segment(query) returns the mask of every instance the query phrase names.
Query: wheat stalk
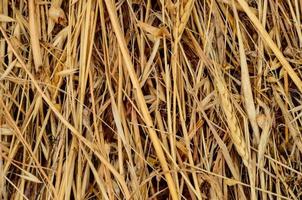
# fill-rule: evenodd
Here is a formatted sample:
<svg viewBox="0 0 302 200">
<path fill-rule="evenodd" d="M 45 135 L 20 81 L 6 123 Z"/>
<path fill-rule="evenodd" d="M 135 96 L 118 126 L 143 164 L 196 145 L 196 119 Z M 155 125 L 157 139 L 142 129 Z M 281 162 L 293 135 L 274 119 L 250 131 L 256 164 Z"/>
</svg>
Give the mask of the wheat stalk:
<svg viewBox="0 0 302 200">
<path fill-rule="evenodd" d="M 246 167 L 249 167 L 249 154 L 248 152 L 246 143 L 241 131 L 236 115 L 231 102 L 230 95 L 222 76 L 219 72 L 218 69 L 215 73 L 215 81 L 216 85 L 219 95 L 222 109 L 225 115 L 227 120 L 228 126 L 230 130 L 229 134 L 235 146 L 238 153 L 241 157 L 243 162 Z"/>
</svg>

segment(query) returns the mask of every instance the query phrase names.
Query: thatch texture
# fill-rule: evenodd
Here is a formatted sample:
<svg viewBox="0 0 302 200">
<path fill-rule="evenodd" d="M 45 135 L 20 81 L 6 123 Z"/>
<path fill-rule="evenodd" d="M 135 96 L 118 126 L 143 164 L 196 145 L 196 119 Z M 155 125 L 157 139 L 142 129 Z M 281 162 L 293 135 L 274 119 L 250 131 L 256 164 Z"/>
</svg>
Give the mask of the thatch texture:
<svg viewBox="0 0 302 200">
<path fill-rule="evenodd" d="M 77 199 L 226 199 L 302 199 L 302 166 L 300 161 L 302 150 L 302 80 L 302 2 L 297 0 L 110 0 L 0 0 L 0 199 L 46 199 Z"/>
</svg>

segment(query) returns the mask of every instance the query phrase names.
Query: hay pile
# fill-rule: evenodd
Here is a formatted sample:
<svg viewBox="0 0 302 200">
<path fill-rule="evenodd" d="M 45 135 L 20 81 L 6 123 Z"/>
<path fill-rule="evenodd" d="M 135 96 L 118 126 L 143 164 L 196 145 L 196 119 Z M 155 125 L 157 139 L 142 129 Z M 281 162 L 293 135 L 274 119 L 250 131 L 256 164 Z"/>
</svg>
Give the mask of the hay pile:
<svg viewBox="0 0 302 200">
<path fill-rule="evenodd" d="M 271 1 L 267 0 L 122 0 L 0 0 L 0 199 L 174 199 L 300 199 L 302 190 L 301 152 L 302 98 L 302 23 L 302 3 L 298 0 Z"/>
</svg>

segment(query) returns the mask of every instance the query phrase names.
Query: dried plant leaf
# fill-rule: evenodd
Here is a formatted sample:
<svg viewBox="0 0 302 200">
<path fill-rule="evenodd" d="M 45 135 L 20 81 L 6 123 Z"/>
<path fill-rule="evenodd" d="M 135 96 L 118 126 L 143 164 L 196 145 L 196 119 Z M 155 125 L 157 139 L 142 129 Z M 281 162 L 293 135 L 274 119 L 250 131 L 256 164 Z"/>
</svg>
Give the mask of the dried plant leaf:
<svg viewBox="0 0 302 200">
<path fill-rule="evenodd" d="M 0 22 L 15 22 L 15 19 L 12 18 L 8 16 L 1 14 L 0 15 Z"/>
</svg>

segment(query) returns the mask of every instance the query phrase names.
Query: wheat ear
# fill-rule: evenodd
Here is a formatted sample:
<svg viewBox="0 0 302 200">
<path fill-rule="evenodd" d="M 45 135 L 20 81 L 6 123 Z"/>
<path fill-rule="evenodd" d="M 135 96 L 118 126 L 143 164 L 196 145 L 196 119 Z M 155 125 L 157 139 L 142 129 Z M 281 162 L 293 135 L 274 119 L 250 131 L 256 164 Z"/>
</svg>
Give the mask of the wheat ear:
<svg viewBox="0 0 302 200">
<path fill-rule="evenodd" d="M 221 73 L 220 73 L 216 71 L 215 76 L 215 80 L 219 95 L 220 96 L 221 106 L 226 117 L 227 121 L 230 131 L 230 136 L 235 146 L 238 153 L 241 157 L 245 166 L 249 168 L 249 155 L 245 141 L 243 136 L 240 130 L 239 124 L 233 109 L 232 102 L 231 104 L 229 92 L 227 88 Z"/>
</svg>

